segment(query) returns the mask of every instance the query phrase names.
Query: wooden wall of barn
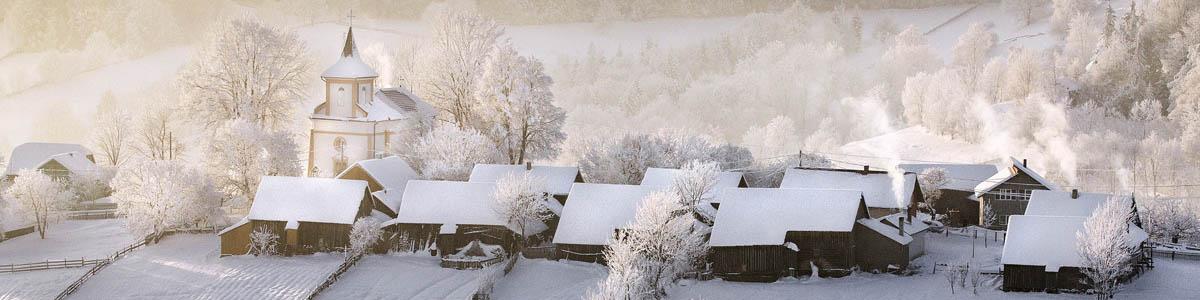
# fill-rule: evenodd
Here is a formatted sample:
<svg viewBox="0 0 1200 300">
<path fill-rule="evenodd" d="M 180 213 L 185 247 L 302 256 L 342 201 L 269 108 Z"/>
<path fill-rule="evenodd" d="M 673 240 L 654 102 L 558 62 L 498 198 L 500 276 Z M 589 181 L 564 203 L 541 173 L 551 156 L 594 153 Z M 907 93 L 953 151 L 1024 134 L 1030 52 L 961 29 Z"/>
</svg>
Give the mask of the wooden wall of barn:
<svg viewBox="0 0 1200 300">
<path fill-rule="evenodd" d="M 798 256 L 796 252 L 784 246 L 765 246 L 758 246 L 712 247 L 710 251 L 710 260 L 714 275 L 733 281 L 752 281 L 767 282 L 774 281 L 784 275 L 788 275 L 789 269 L 797 268 Z M 806 273 L 809 268 L 805 267 Z"/>
<path fill-rule="evenodd" d="M 235 255 L 243 255 L 249 253 L 250 235 L 253 229 L 250 222 L 247 222 L 238 227 L 226 232 L 220 236 L 220 256 Z"/>
<path fill-rule="evenodd" d="M 808 267 L 810 261 L 819 268 L 822 276 L 839 276 L 847 274 L 855 264 L 855 241 L 853 232 L 807 232 L 789 231 L 785 237 L 785 242 L 790 242 L 796 244 L 799 250 L 797 254 L 797 264 L 802 270 L 804 274 L 810 273 Z"/>
<path fill-rule="evenodd" d="M 902 268 L 907 268 L 909 263 L 909 247 L 901 244 L 883 235 L 860 224 L 855 223 L 855 229 L 858 233 L 855 236 L 857 244 L 856 252 L 857 263 L 860 268 L 865 271 L 872 271 L 887 272 L 890 264 Z"/>
<path fill-rule="evenodd" d="M 439 234 L 441 224 L 396 224 L 385 228 L 393 248 L 420 250 L 430 245 L 436 244 L 440 256 L 452 253 L 473 241 L 478 240 L 482 243 L 501 246 L 507 251 L 512 252 L 518 240 L 513 232 L 504 226 L 486 225 L 458 225 L 455 234 Z M 404 243 L 404 245 L 399 245 L 395 243 Z"/>
<path fill-rule="evenodd" d="M 940 214 L 944 214 L 948 216 L 948 225 L 957 226 L 978 225 L 980 220 L 979 215 L 980 212 L 978 200 L 971 200 L 969 197 L 973 195 L 974 191 L 960 191 L 956 190 L 942 189 L 942 193 L 940 198 L 935 203 L 934 209 Z"/>
<path fill-rule="evenodd" d="M 603 251 L 606 249 L 606 245 L 591 245 L 569 244 L 555 244 L 556 252 L 557 257 L 576 261 L 605 264 L 606 262 L 603 255 Z"/>
<path fill-rule="evenodd" d="M 1045 272 L 1045 266 L 1004 265 L 1003 274 L 1003 291 L 1039 292 L 1048 290 L 1067 291 L 1080 291 L 1088 289 L 1088 285 L 1083 282 L 1084 277 L 1080 272 L 1078 268 L 1070 267 L 1064 267 L 1060 268 L 1059 272 Z"/>
</svg>

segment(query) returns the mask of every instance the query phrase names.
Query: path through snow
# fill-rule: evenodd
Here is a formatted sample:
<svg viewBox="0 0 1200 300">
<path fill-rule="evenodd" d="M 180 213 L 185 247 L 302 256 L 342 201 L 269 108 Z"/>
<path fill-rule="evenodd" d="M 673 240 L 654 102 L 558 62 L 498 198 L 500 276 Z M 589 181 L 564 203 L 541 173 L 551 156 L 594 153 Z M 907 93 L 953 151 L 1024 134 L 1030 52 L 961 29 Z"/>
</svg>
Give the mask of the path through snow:
<svg viewBox="0 0 1200 300">
<path fill-rule="evenodd" d="M 436 257 L 420 254 L 404 254 L 400 255 L 370 255 L 365 257 L 333 285 L 321 294 L 320 299 L 467 299 L 474 292 L 484 271 L 478 270 L 459 270 L 443 268 L 438 265 L 439 261 Z"/>
</svg>

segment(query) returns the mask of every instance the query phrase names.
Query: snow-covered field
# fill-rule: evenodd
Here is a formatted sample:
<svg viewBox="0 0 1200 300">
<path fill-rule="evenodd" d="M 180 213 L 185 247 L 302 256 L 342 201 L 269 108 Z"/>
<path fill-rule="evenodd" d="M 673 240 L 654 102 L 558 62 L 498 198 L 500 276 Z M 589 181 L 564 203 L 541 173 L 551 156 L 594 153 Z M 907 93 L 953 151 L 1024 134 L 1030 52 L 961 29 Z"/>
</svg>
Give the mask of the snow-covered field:
<svg viewBox="0 0 1200 300">
<path fill-rule="evenodd" d="M 97 259 L 106 257 L 137 240 L 123 226 L 124 219 L 108 219 L 106 220 L 68 220 L 58 223 L 49 224 L 46 239 L 40 239 L 36 232 L 5 241 L 0 243 L 0 264 L 11 264 L 37 262 L 48 260 L 77 259 L 83 258 L 90 259 Z"/>
<path fill-rule="evenodd" d="M 438 258 L 420 254 L 403 254 L 401 255 L 373 255 L 365 257 L 333 285 L 321 294 L 320 299 L 468 299 L 475 291 L 481 277 L 485 272 L 481 270 L 460 270 L 440 268 Z"/>
<path fill-rule="evenodd" d="M 566 260 L 554 261 L 542 259 L 521 259 L 511 272 L 498 282 L 495 286 L 491 297 L 498 300 L 509 299 L 578 299 L 583 297 L 588 290 L 604 279 L 608 272 L 599 264 L 578 262 Z"/>
<path fill-rule="evenodd" d="M 136 250 L 94 276 L 71 297 L 78 299 L 295 299 L 306 295 L 343 262 L 343 256 L 335 254 L 320 254 L 308 256 L 284 257 L 261 257 L 245 256 L 219 257 L 219 237 L 209 234 L 181 234 L 164 238 L 161 242 Z"/>
<path fill-rule="evenodd" d="M 0 274 L 0 300 L 35 299 L 52 299 L 65 288 L 89 270 L 89 268 L 69 268 L 67 269 L 60 269 Z"/>
</svg>

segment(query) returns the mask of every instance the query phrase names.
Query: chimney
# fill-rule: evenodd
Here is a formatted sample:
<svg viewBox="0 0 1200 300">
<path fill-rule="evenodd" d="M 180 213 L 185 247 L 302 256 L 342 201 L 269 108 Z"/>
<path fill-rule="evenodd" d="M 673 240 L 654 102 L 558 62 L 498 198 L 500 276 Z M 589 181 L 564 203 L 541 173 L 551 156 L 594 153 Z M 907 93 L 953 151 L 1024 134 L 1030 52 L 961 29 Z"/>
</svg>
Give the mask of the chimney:
<svg viewBox="0 0 1200 300">
<path fill-rule="evenodd" d="M 525 168 L 527 171 L 532 170 L 532 163 L 530 162 L 526 162 L 525 164 Z"/>
<path fill-rule="evenodd" d="M 1072 189 L 1071 196 L 1072 199 L 1078 199 L 1079 195 L 1079 193 L 1078 189 Z"/>
<path fill-rule="evenodd" d="M 1022 159 L 1022 166 L 1027 166 L 1025 167 L 1029 166 L 1027 164 L 1027 159 Z"/>
<path fill-rule="evenodd" d="M 869 170 L 869 165 L 864 165 L 863 168 L 863 174 L 869 174 L 870 168 Z"/>
<path fill-rule="evenodd" d="M 899 220 L 898 225 L 899 235 L 903 236 L 904 234 L 905 236 L 904 226 L 906 217 L 900 217 Z"/>
</svg>

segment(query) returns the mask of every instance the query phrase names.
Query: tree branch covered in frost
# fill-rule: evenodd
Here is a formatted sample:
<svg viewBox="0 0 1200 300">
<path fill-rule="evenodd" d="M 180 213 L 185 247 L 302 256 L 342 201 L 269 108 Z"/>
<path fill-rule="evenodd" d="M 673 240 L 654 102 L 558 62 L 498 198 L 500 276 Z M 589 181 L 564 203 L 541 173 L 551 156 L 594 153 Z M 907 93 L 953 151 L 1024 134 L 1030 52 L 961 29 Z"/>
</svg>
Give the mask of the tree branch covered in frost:
<svg viewBox="0 0 1200 300">
<path fill-rule="evenodd" d="M 349 237 L 349 252 L 350 256 L 366 253 L 372 247 L 379 242 L 383 234 L 383 230 L 379 227 L 380 221 L 371 217 L 362 217 L 355 221 L 351 229 Z"/>
<path fill-rule="evenodd" d="M 232 200 L 233 204 L 243 204 L 247 207 L 251 204 L 262 176 L 295 176 L 300 174 L 301 169 L 297 160 L 299 150 L 294 140 L 287 131 L 270 131 L 260 128 L 248 121 L 238 119 L 226 122 L 209 140 L 207 156 L 204 162 L 205 171 L 211 176 L 219 190 L 225 195 L 224 200 Z M 222 202 L 222 207 L 227 203 Z"/>
<path fill-rule="evenodd" d="M 945 168 L 928 168 L 920 173 L 918 182 L 924 197 L 924 203 L 932 213 L 930 214 L 936 216 L 937 212 L 936 210 L 939 205 L 939 201 L 942 195 L 942 189 L 951 181 L 947 178 Z"/>
<path fill-rule="evenodd" d="M 183 108 L 192 121 L 206 129 L 215 131 L 230 120 L 243 119 L 265 128 L 281 129 L 293 124 L 295 109 L 302 106 L 311 74 L 307 50 L 296 34 L 253 19 L 236 19 L 219 25 L 210 34 L 197 58 L 183 70 L 179 83 L 183 92 Z"/>
<path fill-rule="evenodd" d="M 199 225 L 204 223 L 223 222 L 220 212 L 221 196 L 208 177 L 178 161 L 141 161 L 126 167 L 118 172 L 112 183 L 114 191 L 112 198 L 117 205 L 119 214 L 125 216 L 127 226 L 134 234 L 159 236 L 167 230 Z"/>
<path fill-rule="evenodd" d="M 5 192 L 5 198 L 14 200 L 19 205 L 19 211 L 33 217 L 35 221 L 35 229 L 39 234 L 40 238 L 44 239 L 50 220 L 56 212 L 66 207 L 73 196 L 64 185 L 40 171 L 31 169 L 21 169 L 12 184 Z"/>
<path fill-rule="evenodd" d="M 681 206 L 688 209 L 686 214 L 694 216 L 696 220 L 712 227 L 716 212 L 706 208 L 712 207 L 706 202 L 711 201 L 711 194 L 717 183 L 720 173 L 720 169 L 716 163 L 708 162 L 693 161 L 686 164 L 680 169 L 680 173 L 673 179 L 670 189 L 679 199 Z"/>
<path fill-rule="evenodd" d="M 529 228 L 534 223 L 547 221 L 553 214 L 547 205 L 546 201 L 557 201 L 547 194 L 544 179 L 533 175 L 529 172 L 511 173 L 497 180 L 493 196 L 498 203 L 497 212 L 506 219 L 508 223 L 516 225 L 518 229 L 523 246 L 528 242 Z"/>
<path fill-rule="evenodd" d="M 475 96 L 479 106 L 477 126 L 497 144 L 510 163 L 521 164 L 530 159 L 543 159 L 554 158 L 559 152 L 561 143 L 567 137 L 562 130 L 565 119 L 565 112 L 553 104 L 553 95 L 550 89 L 552 79 L 544 73 L 544 67 L 537 58 L 520 56 L 509 43 L 495 45 L 485 62 Z"/>
<path fill-rule="evenodd" d="M 605 252 L 605 256 L 610 268 L 609 276 L 591 294 L 590 298 L 611 299 L 663 299 L 666 295 L 666 289 L 682 276 L 684 272 L 693 270 L 707 251 L 707 247 L 704 237 L 708 232 L 706 227 L 694 227 L 695 221 L 690 215 L 677 212 L 690 210 L 687 206 L 682 205 L 679 197 L 667 192 L 655 192 L 646 197 L 637 211 L 633 222 L 628 228 L 620 229 Z"/>
<path fill-rule="evenodd" d="M 248 249 L 248 253 L 257 256 L 270 256 L 278 253 L 279 237 L 276 233 L 264 227 L 254 229 L 250 236 L 250 240 Z"/>
<path fill-rule="evenodd" d="M 714 144 L 701 137 L 663 132 L 658 134 L 628 134 L 592 140 L 582 145 L 576 145 L 579 158 L 578 162 L 581 172 L 590 182 L 624 184 L 638 184 L 644 176 L 645 170 L 650 167 L 671 168 L 678 168 L 693 160 L 716 162 L 723 169 L 741 168 L 754 163 L 749 151 L 743 148 L 727 144 Z"/>
<path fill-rule="evenodd" d="M 431 25 L 432 33 L 427 45 L 421 49 L 414 67 L 413 78 L 409 78 L 413 91 L 439 109 L 449 114 L 454 124 L 461 128 L 469 127 L 477 118 L 476 95 L 480 78 L 484 71 L 483 67 L 504 31 L 495 21 L 470 12 L 458 12 L 444 10 L 435 14 Z"/>
<path fill-rule="evenodd" d="M 1187 206 L 1186 202 L 1166 199 L 1147 199 L 1138 203 L 1142 206 L 1139 212 L 1143 218 L 1145 228 L 1152 237 L 1158 240 L 1174 243 L 1179 243 L 1181 239 L 1185 239 L 1193 237 L 1200 233 L 1200 219 L 1194 209 Z"/>
<path fill-rule="evenodd" d="M 1118 289 L 1119 279 L 1130 271 L 1132 264 L 1132 259 L 1135 249 L 1130 245 L 1129 226 L 1130 208 L 1115 198 L 1111 198 L 1094 211 L 1084 224 L 1084 231 L 1077 233 L 1077 249 L 1081 259 L 1081 271 L 1101 299 L 1109 299 Z"/>
<path fill-rule="evenodd" d="M 409 162 L 426 178 L 440 180 L 453 180 L 466 181 L 469 176 L 474 164 L 497 163 L 502 161 L 501 155 L 489 139 L 474 129 L 451 126 L 437 126 L 430 132 L 417 140 L 413 150 L 413 159 Z"/>
<path fill-rule="evenodd" d="M 101 160 L 112 166 L 120 165 L 128 156 L 127 150 L 130 146 L 133 136 L 131 120 L 127 112 L 121 109 L 116 102 L 115 96 L 110 91 L 105 93 L 97 109 L 96 120 L 91 140 L 100 155 Z"/>
</svg>

